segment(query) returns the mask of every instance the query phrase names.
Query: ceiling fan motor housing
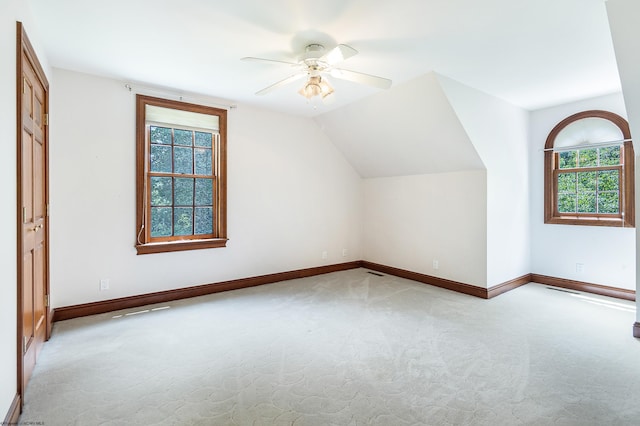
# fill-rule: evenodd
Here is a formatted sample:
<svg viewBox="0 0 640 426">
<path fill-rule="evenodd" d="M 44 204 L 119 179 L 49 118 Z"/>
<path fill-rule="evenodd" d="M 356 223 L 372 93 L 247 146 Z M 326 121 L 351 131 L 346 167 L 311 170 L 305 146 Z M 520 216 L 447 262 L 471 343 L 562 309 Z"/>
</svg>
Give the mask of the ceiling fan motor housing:
<svg viewBox="0 0 640 426">
<path fill-rule="evenodd" d="M 305 51 L 301 57 L 300 61 L 308 65 L 312 65 L 316 64 L 318 59 L 319 59 L 323 56 L 325 52 L 325 48 L 322 44 L 313 43 L 305 46 Z"/>
</svg>

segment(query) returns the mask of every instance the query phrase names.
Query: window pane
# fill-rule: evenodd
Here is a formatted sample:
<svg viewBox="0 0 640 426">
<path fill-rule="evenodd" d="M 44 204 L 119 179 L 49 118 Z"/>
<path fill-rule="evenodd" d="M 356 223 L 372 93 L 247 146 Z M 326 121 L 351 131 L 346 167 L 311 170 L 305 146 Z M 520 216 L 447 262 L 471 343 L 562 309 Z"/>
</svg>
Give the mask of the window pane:
<svg viewBox="0 0 640 426">
<path fill-rule="evenodd" d="M 193 132 L 188 130 L 175 129 L 174 132 L 174 145 L 192 146 L 192 142 Z"/>
<path fill-rule="evenodd" d="M 597 148 L 579 150 L 579 167 L 593 167 L 597 166 Z"/>
<path fill-rule="evenodd" d="M 576 167 L 577 151 L 573 150 L 575 151 L 564 151 L 559 153 L 559 159 L 560 157 L 559 164 L 559 168 L 574 168 Z"/>
<path fill-rule="evenodd" d="M 558 199 L 558 211 L 561 213 L 576 213 L 576 194 L 559 194 Z"/>
<path fill-rule="evenodd" d="M 210 206 L 214 203 L 212 202 L 213 194 L 213 179 L 202 179 L 198 178 L 200 179 L 196 179 L 196 186 L 195 205 L 204 206 Z"/>
<path fill-rule="evenodd" d="M 558 173 L 558 192 L 565 192 L 576 193 L 576 173 Z"/>
<path fill-rule="evenodd" d="M 151 237 L 164 237 L 172 235 L 172 223 L 171 219 L 172 207 L 151 207 Z"/>
<path fill-rule="evenodd" d="M 197 207 L 195 210 L 195 234 L 209 234 L 213 233 L 213 209 L 210 207 Z"/>
<path fill-rule="evenodd" d="M 171 129 L 162 127 L 150 126 L 150 142 L 154 144 L 166 144 L 170 145 L 172 140 Z"/>
<path fill-rule="evenodd" d="M 578 192 L 596 192 L 596 171 L 593 172 L 580 172 L 576 175 L 578 175 L 578 182 L 577 187 Z"/>
<path fill-rule="evenodd" d="M 578 213 L 596 213 L 596 196 L 595 192 L 583 192 L 578 194 L 578 199 L 577 197 L 578 205 Z"/>
<path fill-rule="evenodd" d="M 617 214 L 620 212 L 619 205 L 619 192 L 607 192 L 605 193 L 599 193 L 598 198 L 598 213 L 608 213 Z"/>
<path fill-rule="evenodd" d="M 175 178 L 174 201 L 174 205 L 179 206 L 192 206 L 194 197 L 193 190 L 194 192 L 194 178 Z"/>
<path fill-rule="evenodd" d="M 174 209 L 174 235 L 179 236 L 189 235 L 193 235 L 193 225 L 192 221 L 193 217 L 193 208 L 189 207 L 180 207 Z"/>
<path fill-rule="evenodd" d="M 617 170 L 608 170 L 604 171 L 598 171 L 598 191 L 619 191 L 619 174 Z"/>
<path fill-rule="evenodd" d="M 212 148 L 212 134 L 210 133 L 199 132 L 195 132 L 195 145 L 199 147 Z"/>
<path fill-rule="evenodd" d="M 613 147 L 600 148 L 600 166 L 615 165 L 620 165 L 620 146 L 615 146 Z"/>
<path fill-rule="evenodd" d="M 193 174 L 193 158 L 192 156 L 193 150 L 190 148 L 174 147 L 174 173 L 183 174 Z"/>
<path fill-rule="evenodd" d="M 168 177 L 151 177 L 151 206 L 172 206 L 172 178 Z"/>
<path fill-rule="evenodd" d="M 151 155 L 150 153 L 151 171 L 154 172 L 158 172 L 171 173 L 172 160 L 171 155 L 171 146 L 155 145 L 151 145 Z"/>
<path fill-rule="evenodd" d="M 212 149 L 207 149 L 197 148 L 193 151 L 195 151 L 195 174 L 204 175 L 212 175 Z"/>
</svg>

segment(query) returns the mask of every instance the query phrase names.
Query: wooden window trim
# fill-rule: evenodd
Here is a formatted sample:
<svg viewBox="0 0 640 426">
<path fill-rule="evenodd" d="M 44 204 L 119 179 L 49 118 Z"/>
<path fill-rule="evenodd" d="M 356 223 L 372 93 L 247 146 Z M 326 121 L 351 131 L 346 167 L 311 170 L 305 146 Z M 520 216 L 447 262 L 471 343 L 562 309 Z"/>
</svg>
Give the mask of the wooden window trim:
<svg viewBox="0 0 640 426">
<path fill-rule="evenodd" d="M 188 240 L 173 242 L 151 243 L 136 245 L 137 254 L 150 254 L 168 252 L 202 249 L 226 247 L 227 239 L 220 238 L 222 239 L 212 239 Z"/>
<path fill-rule="evenodd" d="M 226 213 L 227 207 L 226 203 L 227 193 L 226 186 L 227 166 L 226 162 L 227 144 L 227 111 L 223 109 L 136 94 L 136 215 L 135 244 L 137 255 L 201 249 L 226 247 L 227 238 Z M 149 234 L 145 228 L 145 210 L 149 201 L 145 199 L 145 190 L 147 151 L 146 125 L 145 110 L 146 105 L 156 106 L 219 116 L 219 133 L 220 143 L 218 155 L 218 175 L 213 178 L 218 182 L 214 190 L 215 204 L 215 221 L 214 228 L 218 233 L 213 237 L 199 238 L 192 236 L 187 236 L 182 240 L 149 242 Z"/>
<path fill-rule="evenodd" d="M 602 226 L 623 227 L 635 227 L 635 208 L 634 193 L 635 173 L 634 162 L 635 158 L 629 125 L 624 118 L 611 112 L 599 110 L 590 110 L 574 114 L 564 119 L 553 128 L 548 137 L 545 144 L 544 161 L 544 223 L 552 224 Z M 557 184 L 555 179 L 558 159 L 553 150 L 556 137 L 568 125 L 579 120 L 592 117 L 605 119 L 610 121 L 620 128 L 624 139 L 629 141 L 623 143 L 621 159 L 623 177 L 620 181 L 621 189 L 621 196 L 624 201 L 622 210 L 620 215 L 594 214 L 574 214 L 558 213 L 557 208 Z M 586 171 L 586 167 L 580 171 Z M 563 172 L 570 169 L 562 169 Z"/>
</svg>

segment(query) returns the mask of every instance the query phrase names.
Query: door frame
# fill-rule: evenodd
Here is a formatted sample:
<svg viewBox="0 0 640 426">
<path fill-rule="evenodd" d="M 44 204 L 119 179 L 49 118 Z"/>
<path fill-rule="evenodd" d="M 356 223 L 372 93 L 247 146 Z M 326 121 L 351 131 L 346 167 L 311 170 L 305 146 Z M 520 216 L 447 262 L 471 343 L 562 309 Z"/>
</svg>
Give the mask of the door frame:
<svg viewBox="0 0 640 426">
<path fill-rule="evenodd" d="M 19 405 L 21 413 L 24 402 L 23 375 L 23 302 L 22 291 L 23 269 L 23 246 L 22 207 L 23 203 L 22 160 L 22 134 L 23 130 L 22 117 L 22 106 L 23 69 L 24 65 L 22 59 L 24 54 L 34 70 L 38 79 L 44 88 L 44 109 L 43 114 L 49 114 L 49 85 L 46 75 L 28 38 L 22 22 L 16 21 L 16 101 L 17 183 L 16 221 L 17 237 L 17 338 L 16 342 L 17 362 L 17 394 L 20 401 Z M 49 198 L 49 125 L 45 122 L 44 136 L 45 144 L 43 177 L 45 181 L 44 188 L 45 206 L 47 210 L 45 215 L 44 238 L 45 249 L 44 260 L 44 294 L 49 295 L 50 276 L 49 267 L 49 216 L 48 212 Z M 49 339 L 51 333 L 52 317 L 48 302 L 45 307 L 45 325 L 46 329 L 45 340 Z"/>
</svg>

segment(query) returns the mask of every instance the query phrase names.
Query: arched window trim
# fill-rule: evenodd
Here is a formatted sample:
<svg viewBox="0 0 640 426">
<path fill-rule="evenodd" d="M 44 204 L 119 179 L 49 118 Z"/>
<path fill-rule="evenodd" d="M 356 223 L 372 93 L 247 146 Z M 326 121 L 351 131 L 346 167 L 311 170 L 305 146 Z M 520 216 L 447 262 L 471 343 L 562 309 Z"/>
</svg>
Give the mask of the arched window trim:
<svg viewBox="0 0 640 426">
<path fill-rule="evenodd" d="M 634 160 L 635 158 L 629 125 L 623 117 L 611 112 L 599 110 L 590 110 L 577 113 L 566 118 L 556 125 L 550 133 L 545 143 L 544 160 L 544 223 L 555 224 L 626 227 L 635 227 L 634 181 L 635 177 Z M 621 213 L 620 217 L 614 217 L 589 213 L 566 214 L 558 212 L 558 193 L 557 184 L 554 178 L 554 172 L 558 167 L 558 153 L 553 150 L 556 138 L 561 131 L 570 124 L 579 120 L 592 117 L 605 119 L 612 122 L 621 130 L 624 140 L 621 158 L 623 166 L 620 194 L 623 200 Z"/>
</svg>

